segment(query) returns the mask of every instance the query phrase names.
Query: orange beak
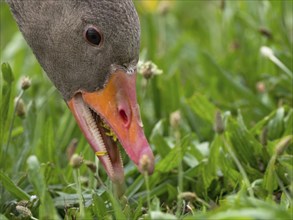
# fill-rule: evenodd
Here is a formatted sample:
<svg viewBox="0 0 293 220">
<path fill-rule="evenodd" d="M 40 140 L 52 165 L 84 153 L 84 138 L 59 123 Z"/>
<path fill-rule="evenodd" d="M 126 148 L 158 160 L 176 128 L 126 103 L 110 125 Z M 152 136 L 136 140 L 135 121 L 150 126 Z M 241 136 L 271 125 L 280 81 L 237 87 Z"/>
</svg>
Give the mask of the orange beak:
<svg viewBox="0 0 293 220">
<path fill-rule="evenodd" d="M 146 171 L 151 174 L 154 168 L 154 157 L 143 131 L 143 125 L 140 116 L 139 107 L 136 100 L 136 74 L 128 74 L 121 70 L 118 70 L 110 76 L 109 80 L 104 89 L 94 92 L 81 92 L 76 94 L 72 99 L 68 101 L 68 105 L 86 138 L 104 166 L 111 180 L 115 182 L 120 182 L 124 181 L 123 167 L 118 147 L 115 139 L 117 137 L 122 146 L 131 159 L 138 167 L 141 172 Z"/>
</svg>

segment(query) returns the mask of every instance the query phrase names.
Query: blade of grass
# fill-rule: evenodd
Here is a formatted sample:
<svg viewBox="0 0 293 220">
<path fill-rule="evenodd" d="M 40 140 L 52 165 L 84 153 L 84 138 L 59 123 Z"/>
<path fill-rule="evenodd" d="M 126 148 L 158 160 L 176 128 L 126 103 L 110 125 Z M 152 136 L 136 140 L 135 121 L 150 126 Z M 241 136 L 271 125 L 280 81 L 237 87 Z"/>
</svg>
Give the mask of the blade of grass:
<svg viewBox="0 0 293 220">
<path fill-rule="evenodd" d="M 54 206 L 53 200 L 48 192 L 46 182 L 45 184 L 45 179 L 43 175 L 42 169 L 36 156 L 30 156 L 27 160 L 29 178 L 34 187 L 35 190 L 41 202 L 39 209 L 39 218 L 42 219 L 59 219 L 59 217 Z"/>
<path fill-rule="evenodd" d="M 23 190 L 14 183 L 6 174 L 1 171 L 0 172 L 0 180 L 2 183 L 4 188 L 8 191 L 14 196 L 19 199 L 24 200 L 28 200 L 30 199 L 30 195 Z"/>
</svg>

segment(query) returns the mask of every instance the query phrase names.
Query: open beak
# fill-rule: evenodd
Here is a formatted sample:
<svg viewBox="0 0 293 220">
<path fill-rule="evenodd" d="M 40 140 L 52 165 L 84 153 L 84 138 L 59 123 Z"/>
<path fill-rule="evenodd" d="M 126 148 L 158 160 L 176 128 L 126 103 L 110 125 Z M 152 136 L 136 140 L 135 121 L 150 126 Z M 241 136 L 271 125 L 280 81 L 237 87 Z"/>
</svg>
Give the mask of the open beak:
<svg viewBox="0 0 293 220">
<path fill-rule="evenodd" d="M 94 92 L 78 92 L 68 103 L 69 107 L 73 114 L 87 140 L 99 158 L 111 180 L 114 182 L 123 182 L 124 178 L 123 165 L 117 143 L 117 138 L 131 159 L 138 167 L 141 172 L 146 171 L 151 174 L 154 168 L 154 157 L 143 131 L 143 125 L 140 116 L 139 107 L 136 100 L 136 74 L 128 74 L 121 70 L 116 70 L 110 77 L 104 89 Z"/>
</svg>

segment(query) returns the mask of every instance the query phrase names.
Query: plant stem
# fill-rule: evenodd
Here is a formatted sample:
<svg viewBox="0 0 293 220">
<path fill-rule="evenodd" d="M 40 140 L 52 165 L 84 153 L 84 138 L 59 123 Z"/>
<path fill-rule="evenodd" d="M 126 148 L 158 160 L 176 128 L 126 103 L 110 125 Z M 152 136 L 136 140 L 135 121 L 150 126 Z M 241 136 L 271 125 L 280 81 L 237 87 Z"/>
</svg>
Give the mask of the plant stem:
<svg viewBox="0 0 293 220">
<path fill-rule="evenodd" d="M 181 158 L 183 158 L 182 151 L 180 145 L 180 133 L 178 128 L 176 128 L 175 132 L 175 136 L 177 145 L 179 148 L 178 172 L 178 195 L 181 193 L 183 192 L 183 169 L 182 162 Z M 179 217 L 181 213 L 181 209 L 183 204 L 183 200 L 179 195 L 178 197 L 177 204 L 176 216 Z"/>
<path fill-rule="evenodd" d="M 5 170 L 6 161 L 8 148 L 10 144 L 12 132 L 15 119 L 16 114 L 16 110 L 18 106 L 19 102 L 19 101 L 24 93 L 24 90 L 21 90 L 19 94 L 16 98 L 15 106 L 14 109 L 11 122 L 9 129 L 8 137 L 4 152 L 3 157 L 3 170 Z"/>
<path fill-rule="evenodd" d="M 145 170 L 143 174 L 145 181 L 146 186 L 147 200 L 148 208 L 149 216 L 151 216 L 151 209 L 150 194 L 149 179 L 149 178 L 148 174 Z"/>
<path fill-rule="evenodd" d="M 274 63 L 281 69 L 292 79 L 293 73 L 279 60 L 276 56 L 272 56 L 271 58 L 270 56 L 270 60 Z"/>
<path fill-rule="evenodd" d="M 24 93 L 24 90 L 21 90 L 19 94 L 16 98 L 15 106 L 14 109 L 11 122 L 9 129 L 8 137 L 6 145 L 4 149 L 4 151 L 2 161 L 3 164 L 2 169 L 5 170 L 6 165 L 6 161 L 8 148 L 10 144 L 12 133 L 14 123 L 15 119 L 16 112 L 17 106 L 18 108 L 19 101 Z M 3 197 L 4 190 L 5 189 L 1 187 L 1 197 Z"/>
<path fill-rule="evenodd" d="M 179 194 L 183 192 L 183 173 L 182 162 L 183 161 L 179 160 L 178 167 L 178 194 Z M 177 204 L 176 216 L 179 217 L 180 215 L 183 202 L 183 200 L 179 195 L 178 199 Z M 180 154 L 181 156 L 181 152 L 180 150 Z M 178 157 L 181 158 L 181 157 L 182 156 Z"/>
<path fill-rule="evenodd" d="M 79 169 L 73 169 L 74 180 L 75 180 L 76 185 L 77 193 L 79 197 L 79 201 L 80 215 L 81 219 L 84 218 L 85 215 L 84 206 L 82 193 L 80 179 L 80 173 Z"/>
</svg>

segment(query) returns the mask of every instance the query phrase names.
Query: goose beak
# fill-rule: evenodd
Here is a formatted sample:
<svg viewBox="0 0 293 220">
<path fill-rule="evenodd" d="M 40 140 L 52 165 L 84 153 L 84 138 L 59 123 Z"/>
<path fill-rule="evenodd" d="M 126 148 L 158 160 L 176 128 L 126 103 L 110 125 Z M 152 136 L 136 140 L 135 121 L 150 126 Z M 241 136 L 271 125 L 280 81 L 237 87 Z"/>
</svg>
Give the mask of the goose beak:
<svg viewBox="0 0 293 220">
<path fill-rule="evenodd" d="M 94 92 L 81 92 L 76 94 L 72 99 L 68 101 L 68 105 L 79 125 L 79 126 L 96 154 L 104 165 L 105 169 L 112 181 L 121 182 L 124 180 L 123 167 L 117 143 L 118 140 L 130 158 L 138 167 L 141 173 L 147 171 L 150 175 L 153 171 L 154 167 L 154 157 L 143 131 L 143 125 L 140 116 L 140 112 L 136 97 L 136 74 L 128 74 L 122 70 L 116 70 L 110 77 L 104 89 Z"/>
</svg>

